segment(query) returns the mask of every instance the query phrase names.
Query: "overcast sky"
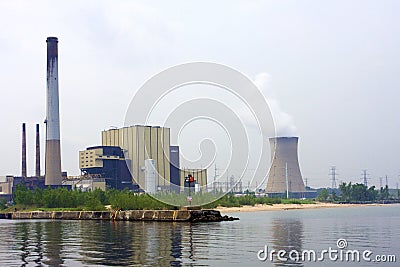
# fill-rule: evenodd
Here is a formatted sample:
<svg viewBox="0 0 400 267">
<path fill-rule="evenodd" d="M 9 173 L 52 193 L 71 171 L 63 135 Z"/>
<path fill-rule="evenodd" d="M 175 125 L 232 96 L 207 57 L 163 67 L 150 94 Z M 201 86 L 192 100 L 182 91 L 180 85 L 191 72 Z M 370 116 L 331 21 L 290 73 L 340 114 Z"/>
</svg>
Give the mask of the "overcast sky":
<svg viewBox="0 0 400 267">
<path fill-rule="evenodd" d="M 29 1 L 0 1 L 0 86 L 2 94 L 0 99 L 1 149 L 0 175 L 21 173 L 21 122 L 27 122 L 28 154 L 28 173 L 34 175 L 35 123 L 41 123 L 42 156 L 44 157 L 46 68 L 46 36 L 59 37 L 59 65 L 62 166 L 71 175 L 79 174 L 78 151 L 90 146 L 101 144 L 101 130 L 123 125 L 125 112 L 136 90 L 148 79 L 162 70 L 180 63 L 196 61 L 209 61 L 229 65 L 252 78 L 267 77 L 266 91 L 271 92 L 273 104 L 283 112 L 281 118 L 299 137 L 299 156 L 301 171 L 310 186 L 330 186 L 329 167 L 335 165 L 339 174 L 338 180 L 360 182 L 362 169 L 368 169 L 370 184 L 379 185 L 379 177 L 389 176 L 390 186 L 395 187 L 399 181 L 400 167 L 400 104 L 400 1 L 378 0 L 293 1 L 277 0 L 273 1 Z"/>
</svg>

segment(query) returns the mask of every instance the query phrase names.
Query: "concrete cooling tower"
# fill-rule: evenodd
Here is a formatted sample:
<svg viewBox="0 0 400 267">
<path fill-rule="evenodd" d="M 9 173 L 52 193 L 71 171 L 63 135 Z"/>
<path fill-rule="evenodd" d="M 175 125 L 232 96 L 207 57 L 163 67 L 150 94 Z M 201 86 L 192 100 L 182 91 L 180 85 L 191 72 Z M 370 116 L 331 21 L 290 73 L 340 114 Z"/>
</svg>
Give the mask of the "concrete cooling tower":
<svg viewBox="0 0 400 267">
<path fill-rule="evenodd" d="M 289 195 L 289 197 L 302 197 L 306 191 L 303 181 L 298 160 L 298 137 L 274 137 L 276 138 L 269 138 L 271 150 L 271 168 L 269 172 L 267 183 L 266 192 L 270 195 Z"/>
</svg>

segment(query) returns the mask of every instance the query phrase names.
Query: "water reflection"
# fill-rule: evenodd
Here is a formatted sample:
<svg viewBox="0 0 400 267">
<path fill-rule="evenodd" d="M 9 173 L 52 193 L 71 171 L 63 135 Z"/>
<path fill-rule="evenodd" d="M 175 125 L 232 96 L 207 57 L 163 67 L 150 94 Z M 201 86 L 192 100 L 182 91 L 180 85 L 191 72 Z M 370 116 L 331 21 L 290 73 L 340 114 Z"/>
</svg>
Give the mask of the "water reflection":
<svg viewBox="0 0 400 267">
<path fill-rule="evenodd" d="M 294 250 L 300 253 L 300 260 L 301 258 L 302 245 L 303 235 L 303 224 L 301 220 L 295 219 L 274 219 L 272 222 L 272 236 L 273 248 L 277 251 L 284 250 L 288 253 L 293 250 Z M 291 260 L 286 254 L 287 261 L 279 261 L 275 256 L 274 264 L 277 266 L 303 266 L 302 262 Z M 292 255 L 296 256 L 295 254 Z"/>
<path fill-rule="evenodd" d="M 195 247 L 193 243 L 193 226 L 189 223 L 130 222 L 88 221 L 39 221 L 31 222 L 19 222 L 15 224 L 13 236 L 16 240 L 21 262 L 21 266 L 36 265 L 61 266 L 68 266 L 72 258 L 84 265 L 99 265 L 114 266 L 129 265 L 134 266 L 144 264 L 154 266 L 181 266 L 185 247 L 188 251 L 186 257 L 190 266 L 190 261 L 195 261 Z"/>
<path fill-rule="evenodd" d="M 271 266 L 270 262 L 257 260 L 257 252 L 266 245 L 271 249 L 280 250 L 327 249 L 339 236 L 348 239 L 353 249 L 368 249 L 377 254 L 396 254 L 400 249 L 399 205 L 395 207 L 366 207 L 337 209 L 318 209 L 306 211 L 278 212 L 237 213 L 241 220 L 235 222 L 196 224 L 185 223 L 88 221 L 0 220 L 0 266 L 222 266 Z M 276 261 L 274 266 L 319 266 L 321 262 L 308 262 L 301 263 Z M 324 261 L 324 267 L 338 267 L 338 262 Z M 368 242 L 365 242 L 365 233 L 356 233 L 361 230 L 369 234 Z M 362 262 L 362 266 L 375 266 L 376 263 Z M 325 227 L 325 225 L 335 225 L 336 227 Z M 348 262 L 345 266 L 353 266 Z M 355 267 L 361 263 L 354 263 Z M 398 266 L 393 264 L 384 266 Z"/>
</svg>

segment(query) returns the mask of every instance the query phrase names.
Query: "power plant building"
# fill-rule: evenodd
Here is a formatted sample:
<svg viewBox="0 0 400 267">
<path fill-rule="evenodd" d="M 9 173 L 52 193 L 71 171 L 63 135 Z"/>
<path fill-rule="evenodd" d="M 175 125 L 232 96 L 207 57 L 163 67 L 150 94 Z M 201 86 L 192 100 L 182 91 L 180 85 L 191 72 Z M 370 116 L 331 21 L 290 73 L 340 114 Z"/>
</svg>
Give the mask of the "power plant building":
<svg viewBox="0 0 400 267">
<path fill-rule="evenodd" d="M 193 177 L 196 183 L 197 184 L 198 184 L 200 188 L 206 186 L 207 184 L 207 169 L 181 169 L 180 172 L 180 179 L 181 191 L 183 191 L 185 187 L 186 187 L 190 186 L 186 183 L 185 182 L 185 178 L 189 176 L 190 175 Z M 195 185 L 190 185 L 193 186 Z"/>
<path fill-rule="evenodd" d="M 292 198 L 301 197 L 305 197 L 306 190 L 301 173 L 298 160 L 298 137 L 276 137 L 269 139 L 271 150 L 271 166 L 268 177 L 266 191 L 267 194 L 273 196 L 275 195 L 280 196 L 288 196 Z"/>
<path fill-rule="evenodd" d="M 170 173 L 171 191 L 178 193 L 180 192 L 181 179 L 180 176 L 180 155 L 179 146 L 170 146 Z"/>
<path fill-rule="evenodd" d="M 105 181 L 106 188 L 113 188 L 121 190 L 126 189 L 138 191 L 138 186 L 132 182 L 131 175 L 127 166 L 123 152 L 120 147 L 110 146 L 97 146 L 95 147 L 90 147 L 83 151 L 79 151 L 79 167 L 82 173 L 82 177 L 94 180 L 104 179 Z"/>
<path fill-rule="evenodd" d="M 157 191 L 170 191 L 170 163 L 169 159 L 170 151 L 170 129 L 165 127 L 159 127 L 135 125 L 135 126 L 126 127 L 115 129 L 106 130 L 102 132 L 102 146 L 115 146 L 120 147 L 123 151 L 134 181 L 143 189 L 146 184 L 145 160 L 153 159 L 156 172 L 156 185 Z"/>
</svg>

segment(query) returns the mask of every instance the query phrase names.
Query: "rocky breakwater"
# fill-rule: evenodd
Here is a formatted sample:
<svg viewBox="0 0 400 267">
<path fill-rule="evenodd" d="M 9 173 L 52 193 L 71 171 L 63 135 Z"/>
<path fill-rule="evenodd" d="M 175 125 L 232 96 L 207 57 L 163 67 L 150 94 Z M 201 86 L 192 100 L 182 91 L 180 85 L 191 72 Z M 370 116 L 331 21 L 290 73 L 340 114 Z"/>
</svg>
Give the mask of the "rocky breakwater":
<svg viewBox="0 0 400 267">
<path fill-rule="evenodd" d="M 0 214 L 0 219 L 39 219 L 62 220 L 102 220 L 125 221 L 173 221 L 196 222 L 215 222 L 239 220 L 237 218 L 226 216 L 222 216 L 218 210 L 190 210 L 184 209 L 182 210 L 130 210 L 122 211 L 124 210 L 110 211 L 33 211 L 29 212 L 19 211 Z"/>
</svg>

